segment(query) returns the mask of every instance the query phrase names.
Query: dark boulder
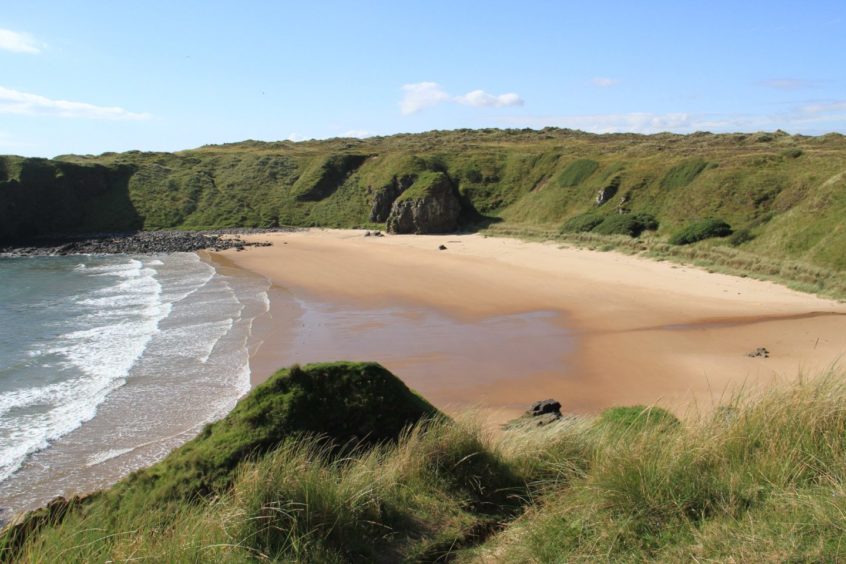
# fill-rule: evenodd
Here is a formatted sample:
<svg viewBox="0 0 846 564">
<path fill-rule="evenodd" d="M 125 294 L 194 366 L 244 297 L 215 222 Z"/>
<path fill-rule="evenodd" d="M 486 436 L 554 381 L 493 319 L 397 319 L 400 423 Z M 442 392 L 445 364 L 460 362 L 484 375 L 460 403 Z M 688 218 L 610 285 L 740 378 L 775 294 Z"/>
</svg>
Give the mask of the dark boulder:
<svg viewBox="0 0 846 564">
<path fill-rule="evenodd" d="M 561 403 L 553 399 L 547 399 L 533 403 L 528 412 L 527 413 L 532 416 L 539 416 L 547 414 L 554 414 L 560 417 L 561 415 Z"/>
<path fill-rule="evenodd" d="M 412 186 L 403 193 L 393 204 L 387 222 L 387 231 L 393 233 L 420 233 L 418 234 L 452 232 L 457 228 L 461 207 L 460 199 L 455 188 L 447 176 L 440 172 L 425 172 L 418 177 Z"/>
</svg>

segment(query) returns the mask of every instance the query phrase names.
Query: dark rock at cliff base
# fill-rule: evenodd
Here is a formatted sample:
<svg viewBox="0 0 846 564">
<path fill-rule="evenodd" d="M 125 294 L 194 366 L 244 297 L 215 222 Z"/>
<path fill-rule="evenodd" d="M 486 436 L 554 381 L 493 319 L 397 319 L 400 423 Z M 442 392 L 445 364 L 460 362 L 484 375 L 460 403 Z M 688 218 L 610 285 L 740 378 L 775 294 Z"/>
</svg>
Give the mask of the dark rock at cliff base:
<svg viewBox="0 0 846 564">
<path fill-rule="evenodd" d="M 457 227 L 462 207 L 456 190 L 445 173 L 429 171 L 420 175 L 415 181 L 393 204 L 387 222 L 387 231 L 393 233 L 418 233 L 420 234 L 453 232 Z"/>
<path fill-rule="evenodd" d="M 250 246 L 271 246 L 270 242 L 246 242 L 237 235 L 286 231 L 292 231 L 289 229 L 256 229 L 201 231 L 159 231 L 116 233 L 103 233 L 39 239 L 15 246 L 0 248 L 0 254 L 7 256 L 38 256 L 92 254 L 152 254 L 182 252 L 195 252 L 201 250 L 209 250 L 218 251 L 232 248 L 241 251 Z"/>
<path fill-rule="evenodd" d="M 547 414 L 553 414 L 561 417 L 561 403 L 553 399 L 547 399 L 533 403 L 528 412 L 526 413 L 532 416 L 539 416 Z"/>
</svg>

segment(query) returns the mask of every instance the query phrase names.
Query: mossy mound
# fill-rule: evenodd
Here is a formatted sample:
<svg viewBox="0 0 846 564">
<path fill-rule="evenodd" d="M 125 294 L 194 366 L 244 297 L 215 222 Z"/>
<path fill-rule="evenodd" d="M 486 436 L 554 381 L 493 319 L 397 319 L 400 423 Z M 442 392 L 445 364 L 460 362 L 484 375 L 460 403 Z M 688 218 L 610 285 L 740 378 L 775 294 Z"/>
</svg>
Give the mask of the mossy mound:
<svg viewBox="0 0 846 564">
<path fill-rule="evenodd" d="M 218 493 L 231 484 L 237 466 L 243 461 L 260 456 L 276 447 L 282 440 L 297 434 L 318 434 L 340 446 L 351 444 L 373 444 L 395 440 L 406 426 L 438 413 L 434 407 L 406 387 L 404 383 L 380 365 L 373 363 L 336 362 L 297 366 L 281 370 L 242 399 L 224 419 L 206 426 L 198 436 L 152 467 L 132 474 L 109 493 L 117 498 L 140 493 L 147 503 L 152 499 L 182 499 Z"/>
<path fill-rule="evenodd" d="M 611 408 L 603 411 L 596 421 L 597 425 L 624 431 L 639 431 L 654 428 L 674 428 L 680 425 L 679 419 L 667 410 L 659 407 L 648 407 L 641 405 L 634 406 L 624 406 Z"/>
</svg>

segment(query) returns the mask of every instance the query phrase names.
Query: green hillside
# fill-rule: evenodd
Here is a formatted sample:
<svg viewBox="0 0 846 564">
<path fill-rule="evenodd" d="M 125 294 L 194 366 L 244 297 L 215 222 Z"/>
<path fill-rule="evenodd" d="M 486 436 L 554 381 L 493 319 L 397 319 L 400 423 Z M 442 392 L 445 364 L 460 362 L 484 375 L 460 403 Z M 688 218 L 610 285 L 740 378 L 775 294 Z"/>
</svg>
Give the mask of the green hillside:
<svg viewBox="0 0 846 564">
<path fill-rule="evenodd" d="M 727 224 L 734 236 L 708 240 L 706 246 L 734 246 L 755 256 L 793 259 L 809 265 L 838 270 L 846 269 L 846 137 L 838 134 L 810 137 L 783 133 L 660 135 L 613 134 L 597 135 L 548 127 L 543 130 L 455 130 L 372 138 L 300 142 L 247 142 L 210 146 L 171 154 L 131 152 L 96 156 L 63 156 L 52 160 L 0 157 L 0 242 L 60 233 L 131 229 L 303 226 L 384 227 L 393 205 L 405 191 L 438 173 L 446 178 L 461 206 L 459 230 L 493 225 L 499 230 L 558 233 L 563 225 L 585 215 L 603 220 L 612 215 L 645 214 L 655 220 L 658 232 L 646 231 L 652 240 L 666 241 L 698 221 L 719 220 Z M 596 230 L 600 233 L 631 233 L 628 217 Z"/>
<path fill-rule="evenodd" d="M 565 417 L 538 427 L 530 417 L 493 439 L 470 420 L 452 421 L 438 414 L 387 371 L 375 364 L 333 363 L 284 370 L 242 399 L 233 412 L 154 466 L 88 498 L 54 502 L 0 533 L 0 562 L 392 562 L 749 561 L 834 562 L 846 559 L 846 494 L 846 387 L 840 374 L 798 382 L 760 397 L 736 398 L 711 413 L 680 420 L 661 408 L 638 406 L 612 408 L 595 417 Z M 208 479 L 215 487 L 195 487 Z"/>
</svg>

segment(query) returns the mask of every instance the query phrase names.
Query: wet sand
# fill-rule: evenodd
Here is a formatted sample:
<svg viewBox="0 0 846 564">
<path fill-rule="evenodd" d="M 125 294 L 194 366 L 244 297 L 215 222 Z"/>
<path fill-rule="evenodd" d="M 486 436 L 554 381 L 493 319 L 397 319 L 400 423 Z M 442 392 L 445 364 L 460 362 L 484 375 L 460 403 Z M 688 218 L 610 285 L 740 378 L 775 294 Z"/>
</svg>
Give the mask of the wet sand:
<svg viewBox="0 0 846 564">
<path fill-rule="evenodd" d="M 439 406 L 451 412 L 473 406 L 488 410 L 497 421 L 517 414 L 534 400 L 556 397 L 569 412 L 593 413 L 611 405 L 656 403 L 679 411 L 692 402 L 707 410 L 733 389 L 762 387 L 803 374 L 814 375 L 833 366 L 846 350 L 846 305 L 797 292 L 772 283 L 712 273 L 703 270 L 614 253 L 562 248 L 556 245 L 474 235 L 364 237 L 361 230 L 312 230 L 304 232 L 257 235 L 256 240 L 272 240 L 273 246 L 215 253 L 215 260 L 266 276 L 272 281 L 271 314 L 257 323 L 252 366 L 256 383 L 290 363 L 342 359 L 379 361 Z M 750 358 L 745 354 L 761 345 L 770 351 L 770 358 Z"/>
</svg>

